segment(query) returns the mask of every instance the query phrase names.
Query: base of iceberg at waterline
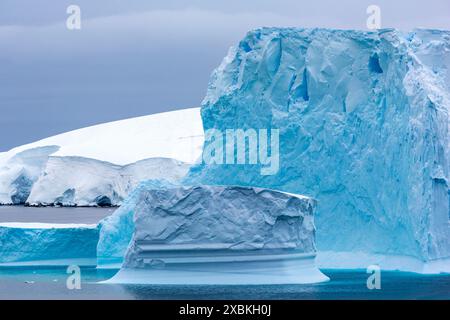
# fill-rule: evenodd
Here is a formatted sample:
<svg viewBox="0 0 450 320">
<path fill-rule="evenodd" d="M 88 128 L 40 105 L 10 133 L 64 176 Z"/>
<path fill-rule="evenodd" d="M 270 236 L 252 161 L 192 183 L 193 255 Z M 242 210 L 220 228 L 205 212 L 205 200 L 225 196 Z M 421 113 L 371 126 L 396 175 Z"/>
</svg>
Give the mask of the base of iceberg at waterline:
<svg viewBox="0 0 450 320">
<path fill-rule="evenodd" d="M 362 252 L 343 252 L 319 251 L 317 254 L 316 263 L 319 268 L 324 269 L 365 269 L 372 265 L 378 265 L 382 271 L 397 271 L 410 272 L 420 274 L 450 274 L 450 258 L 427 261 L 422 261 L 414 257 L 397 255 L 370 254 Z"/>
<path fill-rule="evenodd" d="M 112 278 L 102 283 L 111 284 L 137 284 L 170 285 L 182 284 L 187 285 L 256 285 L 307 284 L 325 282 L 330 280 L 315 265 L 315 254 L 303 253 L 279 253 L 275 254 L 268 254 L 210 255 L 172 258 L 161 260 L 154 260 L 150 259 L 145 262 L 153 267 L 143 269 L 131 268 L 123 268 Z"/>
</svg>

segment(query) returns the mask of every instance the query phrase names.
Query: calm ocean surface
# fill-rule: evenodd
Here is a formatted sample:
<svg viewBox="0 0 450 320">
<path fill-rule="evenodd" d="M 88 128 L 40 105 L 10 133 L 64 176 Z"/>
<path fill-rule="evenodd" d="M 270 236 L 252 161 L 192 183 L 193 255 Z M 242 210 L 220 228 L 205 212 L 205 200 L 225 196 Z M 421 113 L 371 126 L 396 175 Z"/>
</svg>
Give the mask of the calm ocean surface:
<svg viewBox="0 0 450 320">
<path fill-rule="evenodd" d="M 93 267 L 82 268 L 82 282 L 80 290 L 69 290 L 66 286 L 67 275 L 65 267 L 19 267 L 0 267 L 0 299 L 196 299 L 281 299 L 286 300 L 309 299 L 420 299 L 450 299 L 450 275 L 428 276 L 398 272 L 381 272 L 381 290 L 368 290 L 366 286 L 367 275 L 364 270 L 349 270 L 345 271 L 321 270 L 331 278 L 330 282 L 312 285 L 281 285 L 259 286 L 178 286 L 122 285 L 100 284 L 98 282 L 109 278 L 115 274 L 118 270 L 98 270 Z"/>
</svg>

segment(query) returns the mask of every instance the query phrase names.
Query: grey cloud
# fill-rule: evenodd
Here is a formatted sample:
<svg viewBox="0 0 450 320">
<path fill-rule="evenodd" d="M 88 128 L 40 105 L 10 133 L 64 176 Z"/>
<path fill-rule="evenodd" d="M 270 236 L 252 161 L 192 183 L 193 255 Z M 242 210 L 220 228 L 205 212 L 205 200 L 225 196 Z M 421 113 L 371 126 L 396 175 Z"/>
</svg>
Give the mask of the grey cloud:
<svg viewBox="0 0 450 320">
<path fill-rule="evenodd" d="M 34 1 L 2 0 L 0 4 L 0 88 L 0 151 L 60 132 L 101 122 L 186 107 L 198 106 L 203 98 L 211 71 L 218 65 L 230 46 L 238 42 L 248 30 L 262 26 L 284 26 L 349 28 L 364 29 L 366 18 L 365 8 L 373 1 L 357 0 L 334 1 L 328 0 L 302 1 L 285 0 L 271 1 L 266 0 L 250 1 L 235 0 L 219 1 L 144 1 L 38 0 Z M 408 1 L 377 0 L 382 9 L 384 26 L 410 29 L 416 26 L 450 29 L 450 2 L 437 0 L 415 2 L 411 7 Z M 82 31 L 70 31 L 65 28 L 65 8 L 74 2 L 82 7 Z"/>
</svg>

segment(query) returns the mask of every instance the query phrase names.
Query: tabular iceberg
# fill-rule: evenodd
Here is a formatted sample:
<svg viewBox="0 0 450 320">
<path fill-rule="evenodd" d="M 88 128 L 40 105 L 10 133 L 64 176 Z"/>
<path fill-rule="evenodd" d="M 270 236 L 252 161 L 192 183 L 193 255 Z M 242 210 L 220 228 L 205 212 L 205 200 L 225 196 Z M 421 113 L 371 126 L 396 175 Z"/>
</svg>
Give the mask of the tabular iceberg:
<svg viewBox="0 0 450 320">
<path fill-rule="evenodd" d="M 319 202 L 316 218 L 318 250 L 330 254 L 329 259 L 335 252 L 361 254 L 358 267 L 367 267 L 367 263 L 381 262 L 367 257 L 373 255 L 410 257 L 420 262 L 429 262 L 450 257 L 450 212 L 449 208 L 450 136 L 449 127 L 450 31 L 418 30 L 408 33 L 391 30 L 368 32 L 315 29 L 292 29 L 264 28 L 249 32 L 236 49 L 232 48 L 222 64 L 214 71 L 201 110 L 204 129 L 280 129 L 280 169 L 276 175 L 262 176 L 258 165 L 201 165 L 192 169 L 188 181 L 207 184 L 258 186 L 314 196 Z M 334 261 L 323 259 L 324 265 L 344 266 L 348 260 Z M 450 262 L 441 264 L 441 271 L 450 271 Z M 393 263 L 393 268 L 409 268 Z"/>
<path fill-rule="evenodd" d="M 315 250 L 313 212 L 316 204 L 314 199 L 263 189 L 245 187 L 195 186 L 184 186 L 156 188 L 147 186 L 132 194 L 133 200 L 129 204 L 134 206 L 134 230 L 128 246 L 122 268 L 117 275 L 112 278 L 108 283 L 225 284 L 304 283 L 326 281 L 327 279 L 314 265 Z M 129 224 L 123 223 L 116 225 L 120 228 L 126 228 Z M 109 230 L 107 225 L 103 224 L 102 229 Z"/>
<path fill-rule="evenodd" d="M 0 265 L 23 265 L 27 264 L 40 265 L 49 265 L 58 264 L 67 265 L 71 263 L 82 265 L 86 264 L 95 265 L 96 249 L 99 231 L 96 225 L 74 224 L 55 224 L 33 223 L 0 223 Z"/>
</svg>

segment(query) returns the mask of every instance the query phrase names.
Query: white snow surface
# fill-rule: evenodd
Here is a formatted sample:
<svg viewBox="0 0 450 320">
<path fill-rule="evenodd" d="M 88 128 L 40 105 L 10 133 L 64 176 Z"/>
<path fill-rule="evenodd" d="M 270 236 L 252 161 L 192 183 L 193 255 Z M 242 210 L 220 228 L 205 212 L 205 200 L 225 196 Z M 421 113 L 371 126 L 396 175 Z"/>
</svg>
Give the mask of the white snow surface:
<svg viewBox="0 0 450 320">
<path fill-rule="evenodd" d="M 68 132 L 15 148 L 7 152 L 0 153 L 0 204 L 15 204 L 28 203 L 32 205 L 46 205 L 57 204 L 71 206 L 89 206 L 103 204 L 119 205 L 132 189 L 142 180 L 163 178 L 169 181 L 178 181 L 186 174 L 190 166 L 200 158 L 203 142 L 203 131 L 199 108 L 192 108 L 117 121 L 93 126 Z"/>
<path fill-rule="evenodd" d="M 42 175 L 34 185 L 28 198 L 27 203 L 34 206 L 39 205 L 48 205 L 55 204 L 65 206 L 120 205 L 130 192 L 143 180 L 156 179 L 166 179 L 172 181 L 178 181 L 186 175 L 191 165 L 171 159 L 161 158 L 153 158 L 142 160 L 126 166 L 120 166 L 98 160 L 75 157 L 50 157 Z"/>
<path fill-rule="evenodd" d="M 59 150 L 51 154 L 54 156 L 75 156 L 89 158 L 113 163 L 119 165 L 125 165 L 149 158 L 169 158 L 188 163 L 194 163 L 201 154 L 203 141 L 203 131 L 199 108 L 191 108 L 181 110 L 166 112 L 100 124 L 64 133 L 11 149 L 10 151 L 0 154 L 0 166 L 17 154 L 21 152 L 39 147 L 58 146 Z"/>
</svg>

